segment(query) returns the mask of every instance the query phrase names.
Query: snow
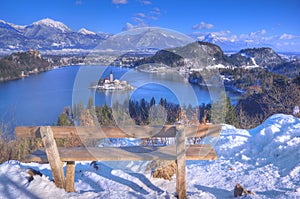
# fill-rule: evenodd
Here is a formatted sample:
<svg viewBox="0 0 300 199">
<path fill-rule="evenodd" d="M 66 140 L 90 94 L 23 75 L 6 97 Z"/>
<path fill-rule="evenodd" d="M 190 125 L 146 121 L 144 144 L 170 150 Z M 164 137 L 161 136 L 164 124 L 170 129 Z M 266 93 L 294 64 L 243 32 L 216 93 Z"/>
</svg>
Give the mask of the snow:
<svg viewBox="0 0 300 199">
<path fill-rule="evenodd" d="M 188 198 L 233 198 L 233 188 L 238 182 L 248 190 L 254 191 L 255 195 L 248 195 L 241 198 L 300 198 L 300 119 L 290 115 L 276 114 L 267 119 L 264 123 L 253 129 L 248 130 L 238 129 L 230 125 L 223 125 L 221 134 L 214 147 L 218 155 L 218 160 L 212 161 L 187 161 L 187 192 Z M 96 167 L 87 162 L 77 162 L 75 176 L 75 193 L 67 193 L 62 189 L 56 188 L 53 182 L 50 168 L 48 164 L 26 163 L 21 163 L 17 161 L 9 161 L 0 165 L 0 198 L 58 198 L 71 198 L 75 199 L 82 198 L 175 198 L 175 190 L 176 182 L 175 175 L 171 181 L 151 177 L 151 172 L 146 161 L 110 162 L 98 162 Z M 28 167 L 42 172 L 43 176 L 36 176 L 29 184 L 27 171 Z M 131 139 L 127 143 L 135 144 Z"/>
<path fill-rule="evenodd" d="M 96 35 L 96 33 L 88 30 L 84 28 L 81 28 L 78 32 L 85 35 Z"/>
<path fill-rule="evenodd" d="M 72 31 L 71 29 L 66 26 L 66 25 L 61 22 L 57 21 L 55 21 L 49 18 L 44 18 L 46 19 L 43 19 L 33 23 L 35 25 L 43 25 L 54 28 L 61 30 L 63 32 L 68 32 Z"/>
<path fill-rule="evenodd" d="M 251 60 L 254 65 L 254 66 L 258 67 L 258 65 L 256 63 L 255 59 L 252 57 L 251 56 Z"/>
<path fill-rule="evenodd" d="M 250 69 L 259 67 L 259 64 L 258 66 L 254 58 L 255 57 L 252 57 L 249 55 L 245 53 L 241 53 L 241 56 L 243 56 L 247 58 L 250 58 L 253 64 L 253 65 L 242 66 L 244 67 L 242 68 Z"/>
</svg>

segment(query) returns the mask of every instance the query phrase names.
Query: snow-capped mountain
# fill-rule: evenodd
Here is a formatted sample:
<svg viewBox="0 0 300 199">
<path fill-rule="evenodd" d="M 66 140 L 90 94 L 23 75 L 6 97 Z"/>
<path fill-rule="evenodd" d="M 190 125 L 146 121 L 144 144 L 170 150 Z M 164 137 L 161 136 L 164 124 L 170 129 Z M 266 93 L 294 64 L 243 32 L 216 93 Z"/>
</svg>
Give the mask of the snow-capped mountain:
<svg viewBox="0 0 300 199">
<path fill-rule="evenodd" d="M 0 51 L 18 51 L 23 50 L 36 49 L 41 51 L 45 50 L 88 49 L 94 49 L 120 51 L 118 50 L 127 51 L 143 51 L 146 49 L 161 49 L 186 45 L 194 40 L 189 37 L 174 31 L 160 28 L 140 28 L 128 31 L 115 35 L 111 35 L 103 32 L 97 33 L 91 31 L 84 28 L 82 28 L 77 32 L 73 31 L 67 26 L 61 22 L 60 22 L 47 18 L 38 21 L 26 26 L 15 25 L 4 21 L 0 21 Z"/>
<path fill-rule="evenodd" d="M 48 37 L 52 35 L 57 34 L 71 33 L 72 31 L 72 30 L 62 23 L 47 18 L 33 23 L 33 24 L 30 25 L 25 27 L 24 31 L 23 29 L 23 33 L 26 37 L 33 38 L 43 38 L 47 39 Z"/>
<path fill-rule="evenodd" d="M 162 49 L 174 47 L 183 46 L 189 43 L 193 42 L 193 39 L 177 32 L 165 29 L 152 27 L 147 27 L 145 28 L 139 28 L 124 32 L 120 34 L 115 35 L 104 41 L 100 44 L 97 48 L 105 50 L 106 49 L 122 50 L 151 49 Z"/>
<path fill-rule="evenodd" d="M 211 33 L 196 35 L 192 35 L 192 38 L 193 37 L 200 41 L 213 43 L 218 45 L 219 46 L 226 52 L 237 52 L 241 49 L 250 48 L 259 48 L 266 47 L 271 48 L 278 52 L 297 52 L 298 50 L 292 45 L 286 45 L 285 40 L 283 40 L 288 38 L 289 42 L 294 43 L 295 45 L 300 42 L 300 37 L 290 38 L 286 34 L 274 36 L 266 38 L 262 38 L 249 35 L 231 35 L 231 34 L 227 32 L 223 33 L 217 33 L 219 32 L 215 33 Z"/>
<path fill-rule="evenodd" d="M 49 18 L 44 18 L 46 19 L 43 19 L 33 23 L 33 25 L 40 26 L 45 26 L 50 27 L 55 29 L 60 30 L 64 33 L 67 32 L 71 32 L 72 30 L 64 24 L 58 21 L 55 21 Z"/>
<path fill-rule="evenodd" d="M 96 33 L 88 30 L 84 28 L 82 28 L 77 32 L 85 35 L 96 35 Z"/>
<path fill-rule="evenodd" d="M 67 26 L 61 22 L 60 22 L 47 18 L 38 21 L 26 26 L 22 26 L 16 25 L 0 20 L 0 51 L 5 51 L 9 52 L 14 51 L 20 51 L 32 49 L 45 50 L 51 50 L 74 49 L 92 49 L 96 47 L 101 42 L 106 39 L 111 35 L 104 33 L 96 34 L 92 32 L 82 28 L 80 32 L 76 32 L 72 30 Z"/>
</svg>

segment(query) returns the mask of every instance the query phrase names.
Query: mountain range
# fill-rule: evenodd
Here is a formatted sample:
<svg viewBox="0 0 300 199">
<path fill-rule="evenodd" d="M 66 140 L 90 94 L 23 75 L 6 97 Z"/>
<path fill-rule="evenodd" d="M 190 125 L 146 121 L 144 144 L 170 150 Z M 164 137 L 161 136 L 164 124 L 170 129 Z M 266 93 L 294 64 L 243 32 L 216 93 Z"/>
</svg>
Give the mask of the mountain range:
<svg viewBox="0 0 300 199">
<path fill-rule="evenodd" d="M 48 18 L 38 21 L 26 26 L 20 26 L 5 22 L 6 21 L 0 21 L 0 49 L 3 51 L 17 51 L 33 49 L 44 50 L 59 50 L 68 48 L 91 49 L 95 47 L 99 42 L 108 38 L 111 34 L 103 33 L 94 33 L 85 29 L 81 29 L 80 31 L 76 32 L 72 30 L 68 27 L 62 23 Z"/>
<path fill-rule="evenodd" d="M 195 41 L 200 41 L 212 43 L 218 45 L 226 52 L 237 52 L 241 49 L 246 48 L 269 47 L 274 49 L 278 52 L 283 51 L 272 44 L 276 43 L 281 40 L 283 36 L 279 37 L 275 37 L 270 42 L 259 40 L 255 42 L 246 38 L 231 39 L 225 35 L 214 33 L 201 33 L 201 35 L 185 35 L 175 31 L 163 28 L 151 27 L 138 28 L 123 32 L 115 35 L 101 32 L 95 33 L 82 27 L 78 32 L 73 30 L 61 22 L 47 18 L 35 22 L 29 25 L 20 26 L 1 20 L 0 21 L 0 54 L 9 54 L 13 52 L 26 51 L 32 49 L 41 51 L 42 53 L 53 54 L 60 52 L 64 54 L 80 53 L 93 50 L 103 52 L 122 51 L 122 53 L 135 51 L 142 52 L 146 51 L 155 52 L 161 49 L 183 46 Z M 296 50 L 291 46 L 293 53 Z M 297 38 L 294 38 L 295 42 L 298 42 Z"/>
<path fill-rule="evenodd" d="M 137 29 L 119 34 L 113 35 L 106 33 L 96 33 L 83 28 L 76 32 L 72 30 L 63 23 L 47 18 L 25 26 L 20 26 L 0 20 L 0 52 L 8 54 L 9 53 L 19 51 L 26 51 L 30 49 L 33 49 L 41 51 L 62 50 L 67 53 L 70 50 L 91 50 L 95 49 L 104 51 L 109 50 L 118 50 L 133 51 L 137 50 L 150 49 L 154 50 L 179 46 L 185 45 L 192 41 L 188 36 L 185 36 L 176 32 L 160 28 L 149 28 Z"/>
</svg>

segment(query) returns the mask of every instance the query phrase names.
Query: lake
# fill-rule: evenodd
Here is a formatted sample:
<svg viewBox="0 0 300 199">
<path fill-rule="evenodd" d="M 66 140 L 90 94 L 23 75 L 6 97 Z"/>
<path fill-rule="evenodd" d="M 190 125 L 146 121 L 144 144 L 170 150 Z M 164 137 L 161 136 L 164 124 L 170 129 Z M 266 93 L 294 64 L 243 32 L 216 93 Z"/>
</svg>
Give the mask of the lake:
<svg viewBox="0 0 300 199">
<path fill-rule="evenodd" d="M 185 105 L 191 104 L 195 106 L 204 103 L 209 103 L 218 99 L 224 88 L 220 87 L 206 88 L 189 84 L 184 76 L 173 73 L 147 73 L 127 68 L 95 66 L 67 66 L 38 74 L 22 79 L 0 83 L 0 119 L 7 121 L 12 122 L 13 126 L 20 125 L 49 125 L 56 124 L 58 116 L 66 106 L 72 107 L 72 104 L 81 102 L 86 105 L 89 97 L 94 98 L 95 105 L 111 104 L 116 101 L 121 102 L 127 99 L 132 99 L 139 100 L 143 98 L 149 101 L 153 96 L 158 104 L 160 98 L 164 98 L 169 102 Z M 105 90 L 101 91 L 89 88 L 91 84 L 96 83 L 101 78 L 109 77 L 110 72 L 114 74 L 114 79 L 124 80 L 136 88 L 134 90 L 126 91 L 111 91 Z M 241 95 L 230 91 L 226 91 L 227 96 L 231 97 L 232 103 L 236 103 Z"/>
</svg>

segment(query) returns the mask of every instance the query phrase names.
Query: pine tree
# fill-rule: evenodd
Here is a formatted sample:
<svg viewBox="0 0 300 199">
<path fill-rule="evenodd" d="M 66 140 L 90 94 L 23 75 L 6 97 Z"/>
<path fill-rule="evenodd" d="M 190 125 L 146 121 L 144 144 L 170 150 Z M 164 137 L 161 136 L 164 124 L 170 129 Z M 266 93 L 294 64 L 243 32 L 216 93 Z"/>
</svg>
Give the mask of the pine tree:
<svg viewBox="0 0 300 199">
<path fill-rule="evenodd" d="M 87 109 L 91 110 L 94 109 L 94 102 L 93 97 L 90 97 L 88 100 L 88 102 Z"/>
<path fill-rule="evenodd" d="M 156 98 L 152 97 L 150 103 L 150 107 L 154 106 L 156 103 L 155 104 L 155 99 Z"/>
</svg>

